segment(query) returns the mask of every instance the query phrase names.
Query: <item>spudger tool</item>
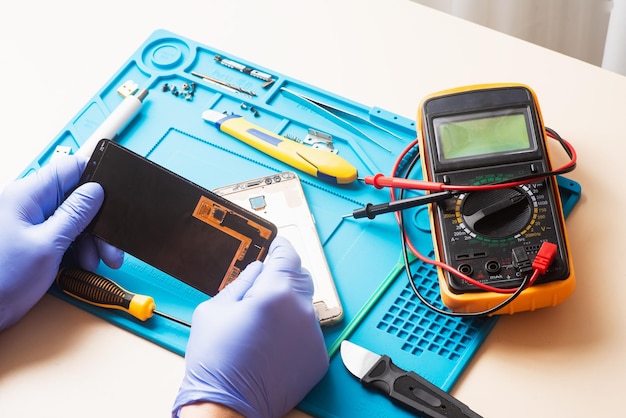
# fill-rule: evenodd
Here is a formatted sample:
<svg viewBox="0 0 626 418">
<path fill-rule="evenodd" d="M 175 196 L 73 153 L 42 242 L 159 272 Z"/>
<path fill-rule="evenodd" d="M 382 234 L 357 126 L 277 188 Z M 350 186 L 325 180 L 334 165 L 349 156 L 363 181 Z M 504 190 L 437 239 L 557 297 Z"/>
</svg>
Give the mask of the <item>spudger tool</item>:
<svg viewBox="0 0 626 418">
<path fill-rule="evenodd" d="M 413 371 L 406 371 L 395 365 L 387 355 L 380 355 L 345 339 L 341 345 L 341 357 L 345 366 L 351 374 L 358 378 L 363 385 L 379 390 L 391 398 L 394 402 L 411 411 L 418 413 L 422 416 L 430 418 L 483 418 L 466 405 Z"/>
</svg>

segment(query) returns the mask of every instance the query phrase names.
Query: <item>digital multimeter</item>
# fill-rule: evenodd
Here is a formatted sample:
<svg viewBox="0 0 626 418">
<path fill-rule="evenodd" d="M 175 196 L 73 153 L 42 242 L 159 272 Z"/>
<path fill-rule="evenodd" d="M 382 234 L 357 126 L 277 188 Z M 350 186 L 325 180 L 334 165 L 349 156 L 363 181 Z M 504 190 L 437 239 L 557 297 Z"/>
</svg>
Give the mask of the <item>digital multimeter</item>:
<svg viewBox="0 0 626 418">
<path fill-rule="evenodd" d="M 521 251 L 532 261 L 543 243 L 548 242 L 557 245 L 557 254 L 547 271 L 530 287 L 521 292 L 517 298 L 496 313 L 511 313 L 555 305 L 568 298 L 575 288 L 574 268 L 569 254 L 563 214 L 555 176 L 541 178 L 541 174 L 550 172 L 551 167 L 543 122 L 534 92 L 527 86 L 519 84 L 488 84 L 463 87 L 430 95 L 421 102 L 418 117 L 423 174 L 426 180 L 455 185 L 480 185 L 502 183 L 523 177 L 536 175 L 535 180 L 513 187 L 457 193 L 450 199 L 430 205 L 431 226 L 437 259 L 477 281 L 499 289 L 520 287 L 524 278 L 516 263 L 515 253 Z M 440 268 L 439 279 L 443 304 L 456 312 L 479 312 L 496 306 L 508 298 L 510 294 L 484 290 Z"/>
</svg>

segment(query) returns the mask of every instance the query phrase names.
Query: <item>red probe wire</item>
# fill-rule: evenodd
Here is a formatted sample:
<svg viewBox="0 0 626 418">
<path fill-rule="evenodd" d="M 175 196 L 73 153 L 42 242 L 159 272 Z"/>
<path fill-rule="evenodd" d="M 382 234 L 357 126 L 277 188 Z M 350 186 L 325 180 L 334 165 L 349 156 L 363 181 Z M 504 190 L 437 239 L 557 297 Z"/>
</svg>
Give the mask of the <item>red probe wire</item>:
<svg viewBox="0 0 626 418">
<path fill-rule="evenodd" d="M 410 250 L 419 260 L 423 262 L 445 270 L 466 281 L 484 290 L 501 293 L 514 293 L 516 289 L 502 289 L 487 285 L 484 284 L 462 273 L 455 268 L 445 263 L 432 259 L 426 257 L 419 252 L 413 244 L 408 236 L 406 238 L 406 245 Z M 399 165 L 404 157 L 410 149 L 417 145 L 418 138 L 403 150 L 393 167 L 392 175 L 396 175 Z M 393 201 L 397 200 L 395 194 L 396 188 L 392 187 L 390 189 L 390 199 Z M 394 214 L 398 223 L 400 223 L 400 216 L 399 212 L 395 212 Z M 429 182 L 420 182 L 424 184 Z"/>
<path fill-rule="evenodd" d="M 391 178 L 379 173 L 373 176 L 368 176 L 363 179 L 366 184 L 372 185 L 379 189 L 386 187 L 405 189 L 423 190 L 432 191 L 452 191 L 461 192 L 482 191 L 515 187 L 529 183 L 529 180 L 525 180 L 494 184 L 474 185 L 451 185 L 438 182 L 433 182 L 421 180 L 414 180 L 397 177 L 395 177 L 397 168 L 399 163 L 409 150 L 418 144 L 418 139 L 416 139 L 402 152 L 394 167 Z M 562 143 L 566 148 L 570 157 L 570 161 L 555 171 L 566 171 L 574 167 L 577 161 L 577 155 L 573 146 L 568 142 L 561 138 Z M 539 175 L 532 180 L 540 180 L 550 175 L 543 176 Z M 555 138 L 549 132 L 548 136 Z"/>
<path fill-rule="evenodd" d="M 406 189 L 434 190 L 441 191 L 449 190 L 454 191 L 476 191 L 493 189 L 514 187 L 522 184 L 526 184 L 530 181 L 524 181 L 475 186 L 453 186 L 425 181 L 403 179 L 396 176 L 400 164 L 407 153 L 415 146 L 417 146 L 419 139 L 415 138 L 401 153 L 395 163 L 392 170 L 392 177 L 386 177 L 381 175 L 369 176 L 365 178 L 365 182 L 379 188 L 386 186 L 379 187 L 374 183 L 375 179 L 390 179 L 395 184 L 390 186 L 390 199 L 393 201 L 397 200 L 395 194 L 397 188 Z M 406 240 L 406 244 L 414 256 L 424 263 L 433 265 L 444 270 L 473 285 L 484 290 L 499 293 L 511 294 L 516 292 L 519 288 L 504 289 L 487 285 L 476 280 L 461 272 L 455 268 L 445 263 L 432 259 L 426 257 L 419 252 L 407 235 Z M 576 165 L 577 155 L 572 145 L 561 138 L 562 143 L 567 147 L 568 153 L 571 157 L 569 162 L 556 171 L 566 170 Z M 533 262 L 533 274 L 525 287 L 532 286 L 540 274 L 545 273 L 545 269 L 539 268 Z M 432 189 L 429 185 L 438 185 L 450 187 L 450 189 L 438 188 Z M 400 214 L 396 211 L 394 214 L 398 223 L 401 224 Z M 426 187 L 403 187 L 400 185 L 417 185 Z M 555 138 L 549 132 L 548 136 Z M 370 183 L 366 179 L 371 178 Z M 544 178 L 539 176 L 537 179 Z"/>
</svg>

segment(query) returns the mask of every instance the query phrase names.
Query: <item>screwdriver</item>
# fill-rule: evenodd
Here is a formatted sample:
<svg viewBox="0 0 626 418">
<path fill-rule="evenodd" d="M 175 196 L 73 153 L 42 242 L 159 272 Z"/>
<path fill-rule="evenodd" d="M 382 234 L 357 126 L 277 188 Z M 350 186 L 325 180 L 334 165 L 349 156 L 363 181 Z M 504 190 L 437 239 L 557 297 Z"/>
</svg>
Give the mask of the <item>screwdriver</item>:
<svg viewBox="0 0 626 418">
<path fill-rule="evenodd" d="M 68 268 L 62 268 L 58 273 L 56 279 L 57 286 L 65 293 L 77 299 L 95 306 L 112 309 L 116 309 L 124 311 L 144 322 L 155 314 L 180 324 L 191 327 L 190 323 L 156 310 L 156 305 L 152 297 L 145 295 L 131 293 L 109 279 L 94 273 L 80 269 Z"/>
</svg>

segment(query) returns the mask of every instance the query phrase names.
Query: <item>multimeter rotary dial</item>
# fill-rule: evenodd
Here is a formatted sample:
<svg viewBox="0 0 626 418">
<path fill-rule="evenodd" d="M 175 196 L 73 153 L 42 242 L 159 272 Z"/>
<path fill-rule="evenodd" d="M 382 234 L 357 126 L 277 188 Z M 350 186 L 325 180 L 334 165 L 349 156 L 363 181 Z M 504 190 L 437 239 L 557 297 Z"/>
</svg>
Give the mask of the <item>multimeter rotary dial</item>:
<svg viewBox="0 0 626 418">
<path fill-rule="evenodd" d="M 518 237 L 531 227 L 535 220 L 537 212 L 537 203 L 533 194 L 527 186 L 523 185 L 518 187 L 491 190 L 467 193 L 459 195 L 455 210 L 457 221 L 469 236 L 480 239 L 495 240 L 507 239 L 513 237 Z"/>
</svg>

